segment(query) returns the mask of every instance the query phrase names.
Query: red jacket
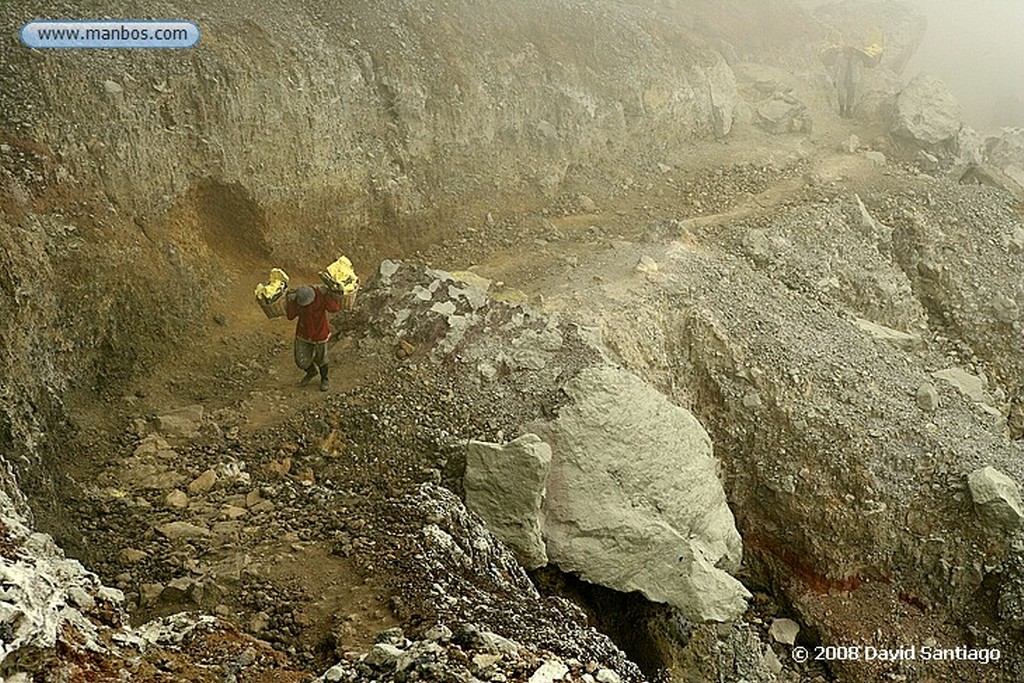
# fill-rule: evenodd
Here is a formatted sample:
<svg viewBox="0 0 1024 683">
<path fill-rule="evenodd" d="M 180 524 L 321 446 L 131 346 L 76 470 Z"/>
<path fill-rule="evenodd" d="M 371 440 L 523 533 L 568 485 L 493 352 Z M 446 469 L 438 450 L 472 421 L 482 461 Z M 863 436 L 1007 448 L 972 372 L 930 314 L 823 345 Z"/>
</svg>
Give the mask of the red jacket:
<svg viewBox="0 0 1024 683">
<path fill-rule="evenodd" d="M 293 300 L 288 301 L 286 311 L 288 320 L 298 318 L 296 329 L 296 336 L 306 341 L 313 342 L 326 342 L 330 337 L 330 328 L 327 312 L 339 312 L 340 304 L 333 296 L 329 295 L 319 287 L 314 287 L 315 299 L 308 305 L 302 308 Z"/>
</svg>

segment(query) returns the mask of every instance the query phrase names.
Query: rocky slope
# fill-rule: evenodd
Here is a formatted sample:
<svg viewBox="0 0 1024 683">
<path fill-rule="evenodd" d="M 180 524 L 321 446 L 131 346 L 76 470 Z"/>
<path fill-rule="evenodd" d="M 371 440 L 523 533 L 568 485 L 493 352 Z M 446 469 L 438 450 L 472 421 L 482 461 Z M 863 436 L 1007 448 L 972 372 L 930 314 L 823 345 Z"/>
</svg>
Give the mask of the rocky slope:
<svg viewBox="0 0 1024 683">
<path fill-rule="evenodd" d="M 635 681 L 664 669 L 682 680 L 875 680 L 882 675 L 1018 681 L 1023 577 L 1018 494 L 1022 409 L 1020 283 L 1024 228 L 1013 183 L 1024 163 L 1014 132 L 987 141 L 961 125 L 955 101 L 916 96 L 897 77 L 924 26 L 896 2 L 870 9 L 895 27 L 883 69 L 866 80 L 857 122 L 839 122 L 828 107 L 834 95 L 813 45 L 825 27 L 787 2 L 537 2 L 392 2 L 340 7 L 330 2 L 201 5 L 197 2 L 121 3 L 111 14 L 196 18 L 205 35 L 193 52 L 47 52 L 0 44 L 0 439 L 5 590 L 0 675 L 143 680 L 386 680 L 401 678 Z M 591 580 L 672 603 L 668 607 L 587 585 L 550 568 L 530 574 L 461 502 L 466 441 L 508 442 L 529 426 L 551 442 L 551 477 L 529 506 L 577 531 L 601 505 L 568 515 L 557 485 L 591 467 L 670 544 L 732 589 L 728 617 L 751 605 L 734 623 L 702 625 L 672 591 L 580 563 L 596 546 L 535 523 L 533 566 L 546 557 Z M 336 318 L 335 383 L 343 388 L 321 400 L 288 387 L 288 338 L 251 305 L 252 284 L 273 264 L 302 279 L 341 252 L 351 255 L 368 282 L 356 312 Z M 595 418 L 612 400 L 586 382 L 610 358 L 628 370 L 614 394 L 649 397 L 675 420 L 711 437 L 714 451 L 650 428 L 651 444 L 699 461 L 710 521 L 680 534 L 683 488 L 668 476 L 645 495 L 642 443 L 588 440 L 628 423 Z M 793 662 L 794 644 L 997 647 L 1004 655 L 998 666 L 965 662 Z M 856 33 L 867 24 L 852 3 L 837 3 L 816 16 Z M 94 2 L 38 5 L 34 17 L 102 15 Z M 477 269 L 458 275 L 379 260 L 410 256 Z M 11 36 L 26 19 L 9 3 L 0 8 L 0 22 Z M 998 187 L 956 184 L 967 164 L 1003 169 L 966 175 Z M 92 574 L 32 528 L 49 530 Z M 219 616 L 165 618 L 186 609 Z M 803 624 L 796 641 L 784 615 Z M 636 469 L 614 464 L 636 453 Z"/>
</svg>

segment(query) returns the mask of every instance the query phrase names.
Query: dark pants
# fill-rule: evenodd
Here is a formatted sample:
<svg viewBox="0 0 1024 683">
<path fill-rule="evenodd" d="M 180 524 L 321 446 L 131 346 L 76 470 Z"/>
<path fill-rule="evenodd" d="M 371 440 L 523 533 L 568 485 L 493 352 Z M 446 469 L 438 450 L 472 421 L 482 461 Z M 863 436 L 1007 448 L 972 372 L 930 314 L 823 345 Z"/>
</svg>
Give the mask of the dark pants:
<svg viewBox="0 0 1024 683">
<path fill-rule="evenodd" d="M 315 371 L 319 367 L 322 374 L 326 374 L 326 370 L 328 363 L 326 352 L 327 342 L 320 342 L 316 343 L 307 341 L 296 337 L 294 344 L 294 359 L 296 364 L 299 368 L 308 372 Z"/>
</svg>

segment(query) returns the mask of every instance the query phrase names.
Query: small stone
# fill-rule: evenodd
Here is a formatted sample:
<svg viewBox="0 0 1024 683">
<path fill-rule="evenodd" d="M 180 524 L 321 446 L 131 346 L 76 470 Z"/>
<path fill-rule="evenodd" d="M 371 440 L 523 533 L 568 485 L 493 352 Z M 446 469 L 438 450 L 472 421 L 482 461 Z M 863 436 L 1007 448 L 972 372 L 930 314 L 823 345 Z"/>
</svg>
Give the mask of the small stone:
<svg viewBox="0 0 1024 683">
<path fill-rule="evenodd" d="M 385 643 L 375 643 L 371 650 L 365 657 L 363 661 L 368 665 L 378 669 L 391 669 L 396 666 L 399 658 L 404 654 L 404 650 L 391 644 Z"/>
<path fill-rule="evenodd" d="M 793 645 L 800 630 L 799 624 L 793 620 L 782 618 L 773 620 L 769 632 L 772 638 L 777 642 L 788 645 Z"/>
<path fill-rule="evenodd" d="M 250 633 L 257 634 L 262 633 L 270 625 L 270 616 L 265 612 L 260 611 L 249 620 L 248 629 Z"/>
<path fill-rule="evenodd" d="M 754 391 L 745 394 L 742 401 L 745 408 L 752 409 L 762 406 L 762 401 L 758 392 Z"/>
<path fill-rule="evenodd" d="M 251 508 L 258 504 L 262 499 L 260 492 L 257 488 L 248 492 L 245 497 L 245 507 Z"/>
<path fill-rule="evenodd" d="M 658 271 L 658 263 L 652 258 L 650 256 L 644 255 L 639 260 L 635 268 L 639 272 L 651 274 Z"/>
<path fill-rule="evenodd" d="M 880 152 L 876 151 L 865 151 L 864 156 L 874 164 L 878 166 L 886 166 L 887 160 L 884 154 Z"/>
<path fill-rule="evenodd" d="M 610 669 L 602 668 L 596 672 L 596 681 L 599 683 L 621 683 L 621 679 L 619 675 Z"/>
<path fill-rule="evenodd" d="M 235 520 L 245 516 L 250 512 L 247 509 L 231 505 L 225 505 L 221 511 L 221 515 L 227 519 L 231 520 Z"/>
<path fill-rule="evenodd" d="M 188 485 L 189 492 L 195 495 L 198 495 L 206 493 L 213 489 L 217 481 L 217 475 L 215 470 L 211 468 L 206 470 Z"/>
<path fill-rule="evenodd" d="M 430 641 L 439 642 L 447 642 L 451 640 L 453 634 L 451 630 L 446 626 L 438 624 L 424 632 L 424 637 Z"/>
<path fill-rule="evenodd" d="M 103 87 L 106 92 L 110 94 L 118 95 L 123 93 L 123 87 L 118 83 L 114 81 L 110 80 L 105 80 L 103 83 Z"/>
<path fill-rule="evenodd" d="M 777 675 L 782 671 L 783 666 L 777 655 L 771 648 L 767 648 L 767 652 L 764 658 L 765 663 L 769 669 L 773 674 Z"/>
<path fill-rule="evenodd" d="M 167 583 L 163 589 L 160 595 L 161 600 L 165 600 L 172 603 L 187 601 L 197 586 L 195 580 L 189 577 L 178 577 Z"/>
<path fill-rule="evenodd" d="M 184 509 L 188 507 L 189 503 L 189 498 L 187 494 L 179 489 L 174 489 L 165 497 L 164 502 L 165 506 L 177 509 Z"/>
<path fill-rule="evenodd" d="M 927 412 L 934 412 L 937 408 L 939 404 L 939 396 L 936 387 L 930 383 L 922 383 L 918 388 L 916 394 L 916 400 L 918 407 Z"/>
<path fill-rule="evenodd" d="M 479 636 L 483 647 L 489 651 L 497 653 L 517 653 L 522 647 L 519 643 L 489 631 L 480 631 Z"/>
<path fill-rule="evenodd" d="M 481 653 L 473 656 L 472 661 L 475 666 L 481 669 L 485 669 L 501 661 L 503 655 L 497 654 L 491 654 Z"/>
<path fill-rule="evenodd" d="M 1018 320 L 1020 316 L 1020 312 L 1019 307 L 1015 301 L 1004 294 L 998 294 L 992 298 L 991 304 L 994 317 L 998 320 L 1005 323 L 1012 323 Z"/>
<path fill-rule="evenodd" d="M 404 641 L 404 633 L 402 629 L 398 627 L 393 627 L 380 632 L 375 639 L 375 643 L 382 643 L 394 645 L 401 645 Z"/>
<path fill-rule="evenodd" d="M 557 680 L 563 680 L 564 676 L 568 673 L 568 667 L 562 662 L 556 659 L 547 661 L 536 670 L 528 680 L 528 683 L 552 683 Z"/>
<path fill-rule="evenodd" d="M 323 675 L 323 680 L 333 683 L 342 680 L 346 670 L 340 665 L 335 665 L 326 671 Z"/>
<path fill-rule="evenodd" d="M 186 522 L 178 521 L 165 524 L 155 527 L 156 531 L 167 538 L 172 541 L 205 538 L 210 536 L 210 532 L 207 528 Z"/>
<path fill-rule="evenodd" d="M 140 601 L 143 606 L 153 605 L 159 598 L 164 589 L 164 585 L 157 583 L 145 583 L 140 586 Z"/>
<path fill-rule="evenodd" d="M 119 561 L 123 564 L 134 564 L 147 558 L 148 556 L 147 552 L 132 548 L 124 548 L 118 553 Z"/>
</svg>

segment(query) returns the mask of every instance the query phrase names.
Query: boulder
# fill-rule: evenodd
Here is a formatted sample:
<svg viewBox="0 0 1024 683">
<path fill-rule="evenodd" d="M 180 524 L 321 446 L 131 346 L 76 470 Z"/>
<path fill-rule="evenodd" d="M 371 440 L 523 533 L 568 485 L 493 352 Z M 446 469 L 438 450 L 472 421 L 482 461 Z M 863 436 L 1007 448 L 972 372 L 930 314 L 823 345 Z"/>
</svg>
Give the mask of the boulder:
<svg viewBox="0 0 1024 683">
<path fill-rule="evenodd" d="M 1016 530 L 1024 517 L 1024 513 L 1018 485 L 1006 475 L 991 466 L 972 471 L 968 476 L 968 486 L 973 500 L 983 521 L 991 530 L 999 532 Z"/>
<path fill-rule="evenodd" d="M 473 441 L 468 444 L 464 482 L 466 506 L 485 520 L 492 533 L 509 546 L 526 569 L 533 569 L 548 564 L 541 532 L 540 517 L 546 483 L 551 462 L 551 449 L 534 434 L 527 434 L 505 445 Z"/>
<path fill-rule="evenodd" d="M 943 81 L 931 75 L 922 73 L 910 81 L 897 98 L 893 134 L 926 148 L 933 148 L 953 141 L 963 125 L 963 115 L 960 103 L 952 94 Z"/>
<path fill-rule="evenodd" d="M 719 59 L 716 63 L 706 70 L 710 94 L 713 130 L 716 137 L 724 137 L 730 133 L 736 114 L 737 105 L 739 98 L 735 76 L 733 71 L 723 59 Z"/>
<path fill-rule="evenodd" d="M 587 581 L 623 592 L 640 591 L 651 600 L 671 604 L 692 620 L 728 621 L 740 617 L 751 594 L 726 571 L 738 568 L 743 548 L 719 478 L 709 436 L 694 416 L 631 374 L 616 367 L 600 366 L 586 369 L 564 387 L 573 402 L 562 408 L 559 418 L 545 428 L 545 440 L 552 445 L 552 462 L 544 508 L 544 533 L 549 561 Z"/>
</svg>

